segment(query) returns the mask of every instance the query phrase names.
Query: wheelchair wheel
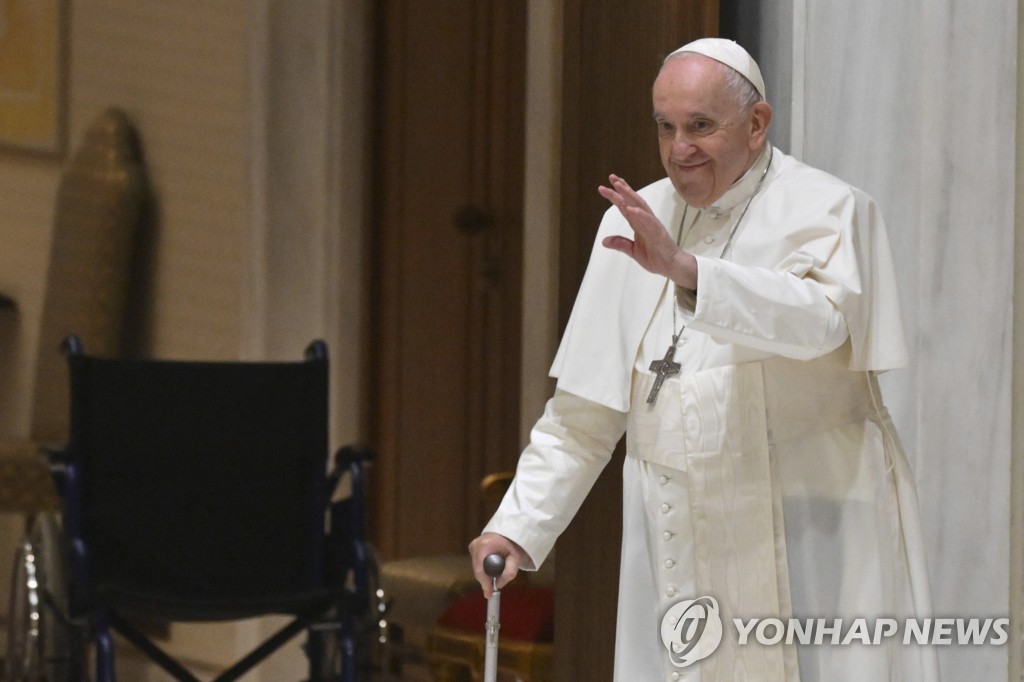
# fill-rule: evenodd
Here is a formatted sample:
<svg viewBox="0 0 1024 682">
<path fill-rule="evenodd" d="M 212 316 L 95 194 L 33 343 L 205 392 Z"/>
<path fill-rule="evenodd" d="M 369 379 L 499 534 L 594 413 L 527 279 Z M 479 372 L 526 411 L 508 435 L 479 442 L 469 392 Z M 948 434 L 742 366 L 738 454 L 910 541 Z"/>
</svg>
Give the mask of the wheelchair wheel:
<svg viewBox="0 0 1024 682">
<path fill-rule="evenodd" d="M 64 682 L 70 675 L 71 649 L 66 623 L 68 592 L 67 565 L 62 532 L 56 514 L 45 513 L 37 517 L 30 532 L 22 541 L 17 551 L 13 573 L 9 609 L 10 614 L 5 677 L 6 682 Z"/>
<path fill-rule="evenodd" d="M 365 574 L 360 580 L 350 575 L 349 586 L 364 582 L 352 595 L 362 597 L 363 602 L 351 604 L 351 611 L 332 614 L 333 618 L 309 627 L 305 649 L 309 665 L 309 679 L 305 682 L 350 682 L 363 679 L 380 671 L 382 657 L 381 648 L 386 642 L 387 623 L 386 616 L 388 606 L 379 579 L 379 566 L 375 550 L 368 542 L 364 547 L 366 554 Z"/>
</svg>

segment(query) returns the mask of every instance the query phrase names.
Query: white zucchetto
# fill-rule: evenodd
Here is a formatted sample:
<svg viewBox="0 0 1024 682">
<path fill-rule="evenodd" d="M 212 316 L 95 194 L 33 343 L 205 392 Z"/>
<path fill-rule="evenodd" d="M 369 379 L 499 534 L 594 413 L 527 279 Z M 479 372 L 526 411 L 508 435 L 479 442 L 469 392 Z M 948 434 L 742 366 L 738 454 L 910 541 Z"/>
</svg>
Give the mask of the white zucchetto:
<svg viewBox="0 0 1024 682">
<path fill-rule="evenodd" d="M 666 60 L 681 53 L 697 53 L 725 64 L 741 74 L 754 85 L 762 99 L 766 99 L 764 82 L 759 67 L 756 62 L 744 48 L 734 41 L 720 38 L 702 38 L 687 44 L 671 53 Z"/>
</svg>

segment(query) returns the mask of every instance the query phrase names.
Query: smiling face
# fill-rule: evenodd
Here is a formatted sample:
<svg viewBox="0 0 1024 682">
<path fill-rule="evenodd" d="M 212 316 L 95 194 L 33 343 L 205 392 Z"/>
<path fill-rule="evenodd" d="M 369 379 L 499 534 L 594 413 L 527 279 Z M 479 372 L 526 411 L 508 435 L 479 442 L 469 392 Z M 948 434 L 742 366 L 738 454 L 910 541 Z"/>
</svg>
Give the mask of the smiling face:
<svg viewBox="0 0 1024 682">
<path fill-rule="evenodd" d="M 762 101 L 743 108 L 735 90 L 727 84 L 728 66 L 699 54 L 687 53 L 669 59 L 663 66 L 654 84 L 653 93 L 654 116 L 658 129 L 660 153 L 663 166 L 674 187 L 687 203 L 696 207 L 705 207 L 715 202 L 752 164 L 765 144 L 767 128 L 771 118 L 771 106 Z"/>
</svg>

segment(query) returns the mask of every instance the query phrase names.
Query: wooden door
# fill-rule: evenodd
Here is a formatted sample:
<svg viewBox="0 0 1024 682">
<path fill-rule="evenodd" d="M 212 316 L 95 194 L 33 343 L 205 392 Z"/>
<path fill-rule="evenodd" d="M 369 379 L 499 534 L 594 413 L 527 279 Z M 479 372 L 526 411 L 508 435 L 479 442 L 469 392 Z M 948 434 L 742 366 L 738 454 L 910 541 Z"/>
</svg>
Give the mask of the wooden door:
<svg viewBox="0 0 1024 682">
<path fill-rule="evenodd" d="M 651 88 L 662 59 L 676 48 L 696 38 L 718 34 L 718 0 L 565 0 L 562 147 L 562 214 L 560 238 L 560 319 L 565 324 L 590 254 L 598 222 L 608 204 L 595 190 L 614 171 L 637 188 L 664 176 L 658 156 L 657 140 L 651 113 Z M 556 607 L 556 679 L 562 682 L 611 680 L 622 524 L 621 450 L 603 473 L 557 546 Z"/>
<path fill-rule="evenodd" d="M 518 437 L 525 48 L 525 0 L 379 0 L 375 17 L 375 128 L 370 152 L 373 156 L 372 250 L 369 431 L 381 457 L 373 473 L 373 538 L 385 559 L 461 551 L 483 526 L 479 482 L 487 472 L 514 467 L 519 449 Z"/>
</svg>

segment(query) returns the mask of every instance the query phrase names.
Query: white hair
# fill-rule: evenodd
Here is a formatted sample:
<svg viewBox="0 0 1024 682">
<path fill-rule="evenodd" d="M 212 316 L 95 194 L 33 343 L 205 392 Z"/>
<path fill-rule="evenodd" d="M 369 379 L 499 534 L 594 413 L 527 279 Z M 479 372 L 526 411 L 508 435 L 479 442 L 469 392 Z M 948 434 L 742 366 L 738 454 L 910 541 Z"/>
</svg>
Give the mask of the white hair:
<svg viewBox="0 0 1024 682">
<path fill-rule="evenodd" d="M 726 86 L 733 96 L 744 113 L 748 111 L 754 104 L 763 100 L 755 85 L 740 72 L 724 63 L 711 59 L 724 69 Z M 662 68 L 670 60 L 684 55 L 701 54 L 694 52 L 676 52 L 667 56 L 662 63 Z"/>
</svg>

